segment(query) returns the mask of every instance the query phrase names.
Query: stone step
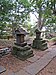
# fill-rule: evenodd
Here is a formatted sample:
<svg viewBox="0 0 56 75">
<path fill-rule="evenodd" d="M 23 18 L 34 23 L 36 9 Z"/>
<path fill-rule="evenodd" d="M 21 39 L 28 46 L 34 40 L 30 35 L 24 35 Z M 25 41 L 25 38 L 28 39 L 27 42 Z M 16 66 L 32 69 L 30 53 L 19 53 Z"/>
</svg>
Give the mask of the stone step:
<svg viewBox="0 0 56 75">
<path fill-rule="evenodd" d="M 45 49 L 43 50 L 47 49 L 47 43 L 42 43 L 44 44 L 39 44 L 33 45 L 32 49 L 33 48 L 42 49 L 40 50 Z"/>
<path fill-rule="evenodd" d="M 23 51 L 25 51 L 30 49 L 30 45 L 29 47 L 28 45 L 23 47 L 15 45 L 14 44 L 13 49 L 15 49 L 21 51 L 25 50 Z"/>
<path fill-rule="evenodd" d="M 12 53 L 14 56 L 22 60 L 24 60 L 28 58 L 33 56 L 34 54 L 33 55 L 33 50 L 32 49 L 26 50 L 28 49 L 24 50 L 23 49 L 21 50 L 18 49 L 17 51 L 17 48 L 13 48 Z"/>
<path fill-rule="evenodd" d="M 33 53 L 33 51 L 31 50 L 28 50 L 24 51 L 20 52 L 22 51 L 19 52 L 18 50 L 17 55 L 25 57 L 23 56 L 27 56 Z"/>
<path fill-rule="evenodd" d="M 34 56 L 34 54 L 30 54 L 30 55 L 24 57 L 20 57 L 18 56 L 19 59 L 23 61 L 24 61 L 29 58 Z"/>
<path fill-rule="evenodd" d="M 27 45 L 27 43 L 25 42 L 21 43 L 17 44 L 19 43 L 14 43 L 15 45 L 23 47 Z"/>
<path fill-rule="evenodd" d="M 50 61 L 56 56 L 56 49 L 51 49 L 51 51 L 46 54 L 38 60 L 35 62 L 28 66 L 23 68 L 24 71 L 25 69 L 25 72 L 29 73 L 31 75 L 35 75 L 40 72 L 43 68 L 47 66 Z"/>
<path fill-rule="evenodd" d="M 18 71 L 20 72 L 15 73 L 15 75 L 32 75 L 28 73 L 23 70 Z"/>
</svg>

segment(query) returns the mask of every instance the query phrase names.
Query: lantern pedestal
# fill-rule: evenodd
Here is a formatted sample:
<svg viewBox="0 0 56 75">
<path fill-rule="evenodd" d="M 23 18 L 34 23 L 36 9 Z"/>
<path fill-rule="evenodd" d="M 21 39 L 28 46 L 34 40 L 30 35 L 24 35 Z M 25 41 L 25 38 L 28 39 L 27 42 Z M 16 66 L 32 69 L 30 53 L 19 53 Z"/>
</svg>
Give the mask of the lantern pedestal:
<svg viewBox="0 0 56 75">
<path fill-rule="evenodd" d="M 17 45 L 14 45 L 13 48 L 12 54 L 14 55 L 18 58 L 22 60 L 26 60 L 28 58 L 33 56 L 33 52 L 30 47 L 26 45 L 27 46 L 22 47 Z"/>
<path fill-rule="evenodd" d="M 13 48 L 12 53 L 13 55 L 22 60 L 26 60 L 28 58 L 33 56 L 34 55 L 32 49 L 31 50 L 30 45 L 29 47 L 25 41 L 24 42 L 24 37 L 26 32 L 21 30 L 21 29 L 15 31 L 16 33 L 16 44 L 15 42 Z"/>
<path fill-rule="evenodd" d="M 41 30 L 40 32 L 37 28 L 35 32 L 36 32 L 36 37 L 33 41 L 33 43 L 32 47 L 36 49 L 44 50 L 48 48 L 47 45 L 46 40 L 44 40 L 40 37 L 41 33 Z"/>
</svg>

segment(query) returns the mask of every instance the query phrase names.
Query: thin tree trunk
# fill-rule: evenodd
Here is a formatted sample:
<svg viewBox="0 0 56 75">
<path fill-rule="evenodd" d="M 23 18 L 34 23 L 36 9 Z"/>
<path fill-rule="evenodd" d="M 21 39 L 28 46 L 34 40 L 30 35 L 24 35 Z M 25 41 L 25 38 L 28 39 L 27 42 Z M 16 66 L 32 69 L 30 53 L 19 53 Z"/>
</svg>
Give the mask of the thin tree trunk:
<svg viewBox="0 0 56 75">
<path fill-rule="evenodd" d="M 41 31 L 42 26 L 41 28 L 42 24 L 42 20 L 41 22 L 42 17 L 41 13 L 42 11 L 40 7 L 39 9 L 39 14 L 38 23 L 38 27 Z"/>
</svg>

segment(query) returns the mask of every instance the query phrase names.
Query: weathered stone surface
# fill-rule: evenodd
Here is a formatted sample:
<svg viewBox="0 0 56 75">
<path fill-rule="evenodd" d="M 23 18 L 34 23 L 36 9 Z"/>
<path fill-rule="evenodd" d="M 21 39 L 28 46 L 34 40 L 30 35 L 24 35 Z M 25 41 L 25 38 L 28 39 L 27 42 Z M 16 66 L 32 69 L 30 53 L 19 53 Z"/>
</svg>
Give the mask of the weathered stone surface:
<svg viewBox="0 0 56 75">
<path fill-rule="evenodd" d="M 32 63 L 37 61 L 40 57 L 35 55 L 32 57 L 27 59 L 27 61 L 32 62 Z"/>
<path fill-rule="evenodd" d="M 6 71 L 6 69 L 2 66 L 0 66 L 0 74 Z"/>
<path fill-rule="evenodd" d="M 14 48 L 19 51 L 25 51 L 30 49 L 30 46 L 27 45 L 23 47 L 16 45 L 14 45 L 13 48 L 14 50 Z"/>
<path fill-rule="evenodd" d="M 15 45 L 23 47 L 27 45 L 27 43 L 25 42 L 21 43 L 17 44 L 19 43 L 14 43 Z"/>
<path fill-rule="evenodd" d="M 24 42 L 24 36 L 28 34 L 28 32 L 25 32 L 27 31 L 23 28 L 20 27 L 15 30 L 16 38 L 16 43 L 19 44 Z"/>
<path fill-rule="evenodd" d="M 40 37 L 41 33 L 42 32 L 37 29 L 36 30 L 36 37 L 33 41 L 33 43 L 32 47 L 37 49 L 44 50 L 48 48 L 47 45 L 46 41 L 44 40 Z"/>
<path fill-rule="evenodd" d="M 20 52 L 17 52 L 17 54 L 18 58 L 24 60 L 28 58 L 33 56 L 33 51 L 29 50 L 25 50 L 27 51 L 22 52 L 24 51 Z"/>
<path fill-rule="evenodd" d="M 18 58 L 22 60 L 24 60 L 28 58 L 33 56 L 33 51 L 34 50 L 30 49 L 30 47 L 26 45 L 26 46 L 23 47 L 15 45 L 13 48 L 12 53 L 14 55 Z"/>
<path fill-rule="evenodd" d="M 0 74 L 3 75 L 14 75 L 16 74 L 12 72 L 8 70 Z"/>
<path fill-rule="evenodd" d="M 20 72 L 15 73 L 15 75 L 32 75 L 28 73 L 23 70 L 18 71 Z"/>
<path fill-rule="evenodd" d="M 26 72 L 30 74 L 35 75 L 47 65 L 52 59 L 52 58 L 56 56 L 56 50 L 54 50 L 56 49 L 52 50 L 42 57 L 40 58 L 42 59 L 40 59 L 34 63 L 24 68 L 23 68 Z"/>
<path fill-rule="evenodd" d="M 20 28 L 15 31 L 16 35 L 16 42 L 13 47 L 12 54 L 16 56 L 18 58 L 22 60 L 24 60 L 28 58 L 33 56 L 33 54 L 34 56 L 33 51 L 30 47 L 31 46 L 28 46 L 24 39 L 24 37 L 26 33 L 25 31 Z"/>
<path fill-rule="evenodd" d="M 33 42 L 33 46 L 31 47 L 43 50 L 47 49 L 47 43 L 43 41 L 45 40 L 40 39 L 38 40 L 34 40 Z"/>
</svg>

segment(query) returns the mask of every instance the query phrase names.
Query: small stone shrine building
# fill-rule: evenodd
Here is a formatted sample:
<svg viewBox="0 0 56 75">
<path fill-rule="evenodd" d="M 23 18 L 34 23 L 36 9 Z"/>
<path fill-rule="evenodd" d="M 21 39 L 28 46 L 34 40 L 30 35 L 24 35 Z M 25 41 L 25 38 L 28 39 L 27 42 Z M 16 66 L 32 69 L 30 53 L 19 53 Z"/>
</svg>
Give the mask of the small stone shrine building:
<svg viewBox="0 0 56 75">
<path fill-rule="evenodd" d="M 14 43 L 20 46 L 23 46 L 27 44 L 24 39 L 25 35 L 27 35 L 29 33 L 27 32 L 21 28 L 17 28 L 19 29 L 15 30 L 16 38 L 16 43 Z"/>
<path fill-rule="evenodd" d="M 24 60 L 28 58 L 33 56 L 33 52 L 31 48 L 29 47 L 31 46 L 28 46 L 24 39 L 25 35 L 29 34 L 24 30 L 21 28 L 17 28 L 19 29 L 15 30 L 16 38 L 16 43 L 14 43 L 13 50 L 12 49 L 12 54 L 16 56 L 18 58 L 22 60 Z"/>
<path fill-rule="evenodd" d="M 47 45 L 46 40 L 44 40 L 40 37 L 41 33 L 41 31 L 37 29 L 35 30 L 36 36 L 37 37 L 33 40 L 33 44 L 32 47 L 36 49 L 44 50 L 48 48 Z"/>
</svg>

